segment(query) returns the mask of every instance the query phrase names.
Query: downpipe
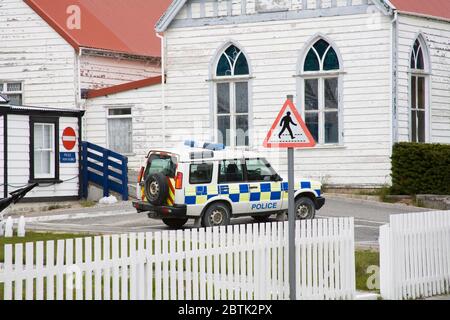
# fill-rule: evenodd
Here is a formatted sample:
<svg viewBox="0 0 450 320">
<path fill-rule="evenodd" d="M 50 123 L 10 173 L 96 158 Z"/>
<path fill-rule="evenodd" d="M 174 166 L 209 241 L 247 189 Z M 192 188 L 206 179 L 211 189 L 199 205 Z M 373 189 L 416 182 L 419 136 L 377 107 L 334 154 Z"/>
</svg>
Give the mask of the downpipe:
<svg viewBox="0 0 450 320">
<path fill-rule="evenodd" d="M 161 62 L 162 84 L 162 104 L 161 108 L 162 118 L 162 141 L 165 146 L 166 140 L 166 88 L 166 84 L 165 63 L 165 40 L 164 35 L 159 34 L 161 33 L 156 33 L 157 37 L 160 38 L 161 42 Z"/>
<path fill-rule="evenodd" d="M 392 137 L 391 146 L 398 141 L 398 79 L 398 19 L 398 11 L 394 10 L 394 17 L 392 21 L 391 20 L 392 26 L 392 103 Z"/>
</svg>

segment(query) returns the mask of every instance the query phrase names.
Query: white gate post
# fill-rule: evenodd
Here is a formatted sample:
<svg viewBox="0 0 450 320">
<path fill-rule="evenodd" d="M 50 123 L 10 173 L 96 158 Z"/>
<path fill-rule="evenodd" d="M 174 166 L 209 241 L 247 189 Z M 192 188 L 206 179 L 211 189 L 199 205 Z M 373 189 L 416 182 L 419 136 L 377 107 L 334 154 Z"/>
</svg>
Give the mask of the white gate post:
<svg viewBox="0 0 450 320">
<path fill-rule="evenodd" d="M 391 225 L 387 224 L 380 227 L 380 236 L 379 240 L 380 252 L 380 269 L 379 273 L 380 277 L 380 292 L 383 299 L 392 299 L 392 288 L 393 284 L 392 273 L 392 258 L 390 232 L 390 226 Z"/>
</svg>

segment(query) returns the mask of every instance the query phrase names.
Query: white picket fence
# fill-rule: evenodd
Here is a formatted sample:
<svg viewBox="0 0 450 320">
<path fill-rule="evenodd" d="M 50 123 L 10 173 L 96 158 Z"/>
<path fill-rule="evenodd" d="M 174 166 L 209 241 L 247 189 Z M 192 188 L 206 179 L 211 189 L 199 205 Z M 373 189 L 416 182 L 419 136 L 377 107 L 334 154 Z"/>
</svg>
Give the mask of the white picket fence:
<svg viewBox="0 0 450 320">
<path fill-rule="evenodd" d="M 381 294 L 384 299 L 414 299 L 450 293 L 450 211 L 438 211 L 434 212 L 417 213 L 398 215 L 391 215 L 390 224 L 382 226 L 380 230 L 380 284 Z"/>
<path fill-rule="evenodd" d="M 0 283 L 4 287 L 4 300 L 38 299 L 55 300 L 122 300 L 177 300 L 218 300 L 289 299 L 288 276 L 287 223 L 279 223 L 239 225 L 227 227 L 119 235 L 53 241 L 11 245 L 6 245 L 4 270 L 0 272 Z M 353 299 L 355 293 L 354 218 L 337 218 L 298 222 L 296 235 L 297 279 L 297 299 Z"/>
<path fill-rule="evenodd" d="M 2 217 L 0 217 L 0 237 L 4 236 L 2 237 L 8 238 L 13 237 L 14 231 L 14 226 L 16 223 L 17 227 L 17 236 L 20 237 L 25 237 L 26 230 L 25 229 L 25 225 L 26 221 L 24 217 L 22 215 L 19 219 L 13 220 L 10 216 L 6 219 L 2 219 Z"/>
</svg>

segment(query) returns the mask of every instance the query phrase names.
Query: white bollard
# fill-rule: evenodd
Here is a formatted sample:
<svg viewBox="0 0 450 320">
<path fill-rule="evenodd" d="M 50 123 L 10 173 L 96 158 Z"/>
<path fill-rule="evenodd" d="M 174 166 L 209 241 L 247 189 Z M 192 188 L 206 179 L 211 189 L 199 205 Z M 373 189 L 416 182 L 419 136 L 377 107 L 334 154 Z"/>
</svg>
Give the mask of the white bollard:
<svg viewBox="0 0 450 320">
<path fill-rule="evenodd" d="M 25 227 L 25 220 L 24 216 L 21 216 L 19 219 L 18 223 L 17 236 L 22 238 L 25 237 L 25 232 L 26 234 Z"/>
<path fill-rule="evenodd" d="M 5 224 L 5 232 L 4 234 L 6 238 L 7 238 L 13 237 L 13 221 L 11 217 L 8 217 Z"/>
</svg>

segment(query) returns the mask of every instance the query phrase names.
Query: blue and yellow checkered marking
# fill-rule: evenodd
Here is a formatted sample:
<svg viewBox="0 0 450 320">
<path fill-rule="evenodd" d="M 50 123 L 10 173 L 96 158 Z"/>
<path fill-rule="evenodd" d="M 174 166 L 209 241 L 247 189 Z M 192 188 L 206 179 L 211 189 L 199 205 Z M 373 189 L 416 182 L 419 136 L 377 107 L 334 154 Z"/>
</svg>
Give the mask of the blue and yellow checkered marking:
<svg viewBox="0 0 450 320">
<path fill-rule="evenodd" d="M 250 184 L 235 184 L 225 185 L 203 186 L 193 186 L 185 189 L 185 205 L 199 205 L 204 204 L 211 199 L 220 195 L 223 196 L 227 196 L 232 203 L 247 202 L 259 202 L 278 201 L 282 199 L 288 199 L 288 182 L 278 182 L 276 183 L 269 183 L 251 184 L 252 188 L 250 188 Z M 311 182 L 305 181 L 299 184 L 300 189 L 310 189 L 313 187 Z M 320 196 L 321 194 L 321 190 L 316 188 L 315 192 Z"/>
</svg>

